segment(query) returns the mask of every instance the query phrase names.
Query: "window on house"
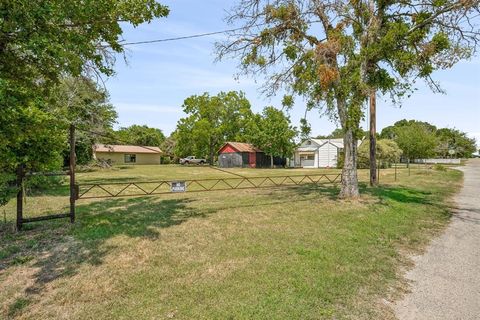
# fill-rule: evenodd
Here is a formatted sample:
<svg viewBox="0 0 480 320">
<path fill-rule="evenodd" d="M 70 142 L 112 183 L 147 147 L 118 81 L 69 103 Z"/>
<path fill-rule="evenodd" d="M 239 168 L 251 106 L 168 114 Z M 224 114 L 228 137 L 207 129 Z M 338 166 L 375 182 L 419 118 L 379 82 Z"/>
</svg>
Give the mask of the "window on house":
<svg viewBox="0 0 480 320">
<path fill-rule="evenodd" d="M 124 157 L 124 162 L 127 163 L 135 163 L 136 161 L 136 155 L 134 154 L 125 154 Z"/>
<path fill-rule="evenodd" d="M 300 157 L 302 161 L 303 160 L 313 160 L 315 159 L 315 155 L 311 154 L 313 155 L 303 155 Z"/>
<path fill-rule="evenodd" d="M 311 145 L 311 141 L 309 139 L 306 143 L 306 145 Z"/>
</svg>

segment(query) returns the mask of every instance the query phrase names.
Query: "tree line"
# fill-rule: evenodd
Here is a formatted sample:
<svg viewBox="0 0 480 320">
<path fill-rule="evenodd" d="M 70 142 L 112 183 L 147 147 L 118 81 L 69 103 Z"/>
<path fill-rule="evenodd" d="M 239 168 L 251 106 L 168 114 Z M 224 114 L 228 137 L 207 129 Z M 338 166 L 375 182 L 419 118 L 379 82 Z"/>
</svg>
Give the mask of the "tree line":
<svg viewBox="0 0 480 320">
<path fill-rule="evenodd" d="M 292 126 L 289 116 L 282 111 L 270 106 L 265 107 L 261 113 L 252 112 L 250 103 L 242 92 L 229 91 L 212 96 L 207 93 L 192 96 L 186 99 L 182 107 L 186 117 L 180 119 L 168 142 L 172 156 L 179 157 L 194 155 L 207 158 L 210 163 L 214 163 L 218 151 L 222 145 L 228 141 L 245 142 L 251 143 L 262 150 L 273 159 L 274 156 L 289 157 L 293 152 L 295 145 L 295 139 L 298 133 L 296 128 Z"/>
<path fill-rule="evenodd" d="M 345 155 L 340 196 L 355 197 L 359 195 L 357 171 L 357 140 L 361 134 L 360 123 L 365 114 L 365 103 L 374 92 L 380 92 L 396 102 L 413 93 L 415 80 L 424 79 L 436 93 L 442 91 L 432 77 L 435 70 L 450 68 L 457 62 L 475 54 L 480 38 L 477 20 L 479 1 L 437 1 L 420 3 L 413 1 L 328 1 L 306 0 L 237 0 L 233 9 L 229 11 L 228 22 L 245 27 L 229 32 L 227 40 L 216 44 L 218 59 L 232 58 L 238 60 L 240 72 L 262 77 L 263 91 L 267 96 L 287 91 L 283 99 L 283 107 L 292 108 L 298 98 L 306 101 L 307 111 L 319 107 L 339 122 L 344 141 Z M 116 113 L 109 104 L 107 92 L 98 84 L 101 77 L 113 75 L 115 58 L 124 52 L 121 23 L 129 23 L 134 26 L 167 16 L 170 9 L 154 0 L 102 0 L 83 2 L 70 0 L 26 1 L 6 0 L 1 3 L 0 57 L 0 173 L 13 172 L 20 164 L 27 170 L 44 170 L 61 165 L 67 139 L 66 127 L 71 123 L 118 136 L 127 141 L 146 142 L 131 139 L 145 131 L 148 138 L 152 133 L 148 128 L 126 128 L 123 133 L 111 132 Z M 250 114 L 241 94 L 222 93 L 216 96 L 203 95 L 188 97 L 183 106 L 187 116 L 180 122 L 174 135 L 164 139 L 164 149 L 183 155 L 189 152 L 205 154 L 213 161 L 215 151 L 222 141 L 249 139 L 270 154 L 286 154 L 292 146 L 284 141 L 274 141 L 276 133 L 286 129 L 288 138 L 295 130 L 274 108 L 265 108 L 260 115 Z M 449 153 L 452 139 L 458 141 L 458 136 L 445 132 L 437 136 L 445 141 L 439 149 Z M 86 132 L 78 140 L 84 142 L 85 158 L 93 137 Z M 400 141 L 412 137 L 399 131 L 393 137 Z M 300 130 L 303 136 L 310 131 L 304 118 Z M 412 131 L 423 135 L 423 130 L 414 125 Z M 199 142 L 191 140 L 197 134 Z"/>
<path fill-rule="evenodd" d="M 383 128 L 380 134 L 377 134 L 377 155 L 379 160 L 389 162 L 399 161 L 401 157 L 405 161 L 418 159 L 433 158 L 470 158 L 472 154 L 478 151 L 475 139 L 468 137 L 466 133 L 454 128 L 438 128 L 430 123 L 416 120 L 408 120 L 404 119 L 394 123 L 393 125 Z M 369 131 L 363 131 L 358 135 L 363 142 L 358 149 L 359 167 L 364 168 L 368 167 L 369 161 Z M 329 138 L 343 138 L 342 130 L 337 128 L 330 134 L 316 137 L 320 139 Z"/>
</svg>

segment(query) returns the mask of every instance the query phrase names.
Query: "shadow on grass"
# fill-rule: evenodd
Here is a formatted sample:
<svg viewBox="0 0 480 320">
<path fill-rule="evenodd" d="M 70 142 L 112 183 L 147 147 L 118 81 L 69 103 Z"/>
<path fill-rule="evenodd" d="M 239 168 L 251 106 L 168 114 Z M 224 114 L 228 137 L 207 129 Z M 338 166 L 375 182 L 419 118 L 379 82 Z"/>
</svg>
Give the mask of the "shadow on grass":
<svg viewBox="0 0 480 320">
<path fill-rule="evenodd" d="M 27 295 L 40 294 L 48 283 L 58 278 L 75 275 L 82 264 L 101 264 L 104 258 L 114 247 L 105 243 L 108 239 L 122 235 L 132 238 L 137 237 L 141 238 L 154 239 L 161 236 L 161 229 L 180 224 L 194 217 L 203 217 L 204 213 L 194 211 L 187 205 L 193 200 L 187 199 L 171 199 L 163 200 L 151 197 L 141 197 L 137 198 L 119 198 L 85 204 L 77 205 L 77 221 L 75 225 L 70 225 L 65 219 L 25 225 L 25 231 L 18 233 L 8 231 L 0 235 L 0 240 L 4 245 L 9 243 L 8 247 L 0 246 L 0 271 L 14 265 L 26 263 L 35 258 L 35 262 L 31 267 L 38 269 L 33 277 L 33 284 L 24 290 Z"/>
<path fill-rule="evenodd" d="M 379 199 L 380 200 L 389 200 L 397 202 L 408 203 L 425 204 L 430 205 L 434 204 L 431 192 L 419 190 L 411 187 L 407 187 L 399 185 L 381 185 L 377 187 L 370 187 L 365 183 L 360 183 L 359 185 L 361 194 L 367 194 Z"/>
<path fill-rule="evenodd" d="M 118 198 L 77 205 L 77 223 L 71 227 L 66 220 L 62 220 L 26 225 L 28 231 L 17 234 L 11 233 L 6 236 L 0 235 L 0 242 L 5 239 L 19 248 L 0 258 L 0 270 L 14 264 L 35 260 L 32 267 L 38 269 L 33 276 L 33 284 L 24 290 L 28 298 L 41 294 L 47 284 L 56 279 L 75 275 L 83 264 L 99 265 L 115 247 L 108 240 L 121 235 L 132 238 L 158 239 L 163 229 L 180 224 L 192 218 L 205 217 L 218 211 L 240 207 L 236 203 L 228 205 L 197 210 L 190 205 L 194 200 L 189 198 L 171 199 L 161 199 L 157 197 L 137 197 L 135 198 Z M 304 185 L 288 187 L 284 192 L 272 192 L 270 196 L 272 201 L 253 202 L 240 206 L 245 208 L 267 205 L 277 205 L 294 201 L 308 200 L 312 194 L 320 196 L 333 201 L 338 200 L 339 185 L 323 184 L 304 184 Z M 402 186 L 381 186 L 377 188 L 370 188 L 365 184 L 361 184 L 361 193 L 370 195 L 382 201 L 387 200 L 406 203 L 432 204 L 432 193 Z M 10 257 L 31 256 L 31 259 L 17 260 Z"/>
<path fill-rule="evenodd" d="M 323 183 L 316 184 L 304 184 L 296 186 L 289 187 L 289 191 L 299 196 L 309 196 L 313 194 L 320 196 L 326 197 L 331 200 L 337 200 L 340 198 L 338 197 L 340 190 L 340 185 L 330 184 L 321 184 Z"/>
</svg>

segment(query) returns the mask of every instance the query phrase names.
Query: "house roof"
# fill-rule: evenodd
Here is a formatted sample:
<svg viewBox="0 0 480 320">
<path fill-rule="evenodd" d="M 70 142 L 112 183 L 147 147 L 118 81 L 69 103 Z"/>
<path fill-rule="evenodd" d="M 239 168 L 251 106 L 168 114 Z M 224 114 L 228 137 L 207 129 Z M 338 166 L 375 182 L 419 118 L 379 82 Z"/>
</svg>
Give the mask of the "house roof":
<svg viewBox="0 0 480 320">
<path fill-rule="evenodd" d="M 337 147 L 338 148 L 342 148 L 344 147 L 344 143 L 342 138 L 339 138 L 335 139 L 310 139 L 319 145 L 320 146 L 326 143 L 329 143 Z"/>
<path fill-rule="evenodd" d="M 219 149 L 221 150 L 227 145 L 229 145 L 235 149 L 239 152 L 261 152 L 263 151 L 250 144 L 251 143 L 232 142 L 227 142 Z"/>
<path fill-rule="evenodd" d="M 101 152 L 124 153 L 131 153 L 154 154 L 158 154 L 162 153 L 162 152 L 159 147 L 147 146 L 122 145 L 113 145 L 99 144 L 95 144 L 93 148 L 95 152 Z"/>
<path fill-rule="evenodd" d="M 297 148 L 297 151 L 304 152 L 309 151 L 313 151 L 328 143 L 336 147 L 337 148 L 344 148 L 344 142 L 342 138 L 330 139 L 317 139 L 311 138 L 304 141 L 311 141 L 315 143 L 316 145 L 305 146 L 301 146 Z M 363 140 L 357 140 L 357 146 L 361 146 L 360 145 Z"/>
</svg>

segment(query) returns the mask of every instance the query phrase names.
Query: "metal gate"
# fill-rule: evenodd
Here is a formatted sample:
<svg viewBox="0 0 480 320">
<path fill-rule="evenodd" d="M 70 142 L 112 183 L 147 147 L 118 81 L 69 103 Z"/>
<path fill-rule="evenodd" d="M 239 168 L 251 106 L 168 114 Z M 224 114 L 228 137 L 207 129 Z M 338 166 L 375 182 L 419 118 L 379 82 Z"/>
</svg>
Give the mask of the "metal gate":
<svg viewBox="0 0 480 320">
<path fill-rule="evenodd" d="M 239 177 L 212 179 L 181 180 L 185 187 L 184 193 L 199 192 L 266 188 L 273 188 L 283 186 L 296 186 L 306 184 L 320 184 L 337 183 L 341 182 L 341 174 L 315 174 L 311 175 L 266 176 L 262 177 Z M 78 184 L 78 190 L 77 199 L 91 199 L 106 198 L 123 197 L 157 195 L 172 193 L 177 191 L 172 190 L 172 183 L 178 183 L 179 181 L 172 181 L 163 180 L 159 181 L 145 181 Z"/>
</svg>

